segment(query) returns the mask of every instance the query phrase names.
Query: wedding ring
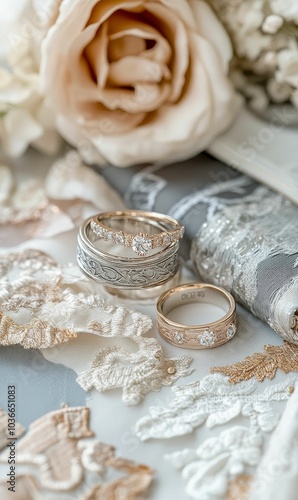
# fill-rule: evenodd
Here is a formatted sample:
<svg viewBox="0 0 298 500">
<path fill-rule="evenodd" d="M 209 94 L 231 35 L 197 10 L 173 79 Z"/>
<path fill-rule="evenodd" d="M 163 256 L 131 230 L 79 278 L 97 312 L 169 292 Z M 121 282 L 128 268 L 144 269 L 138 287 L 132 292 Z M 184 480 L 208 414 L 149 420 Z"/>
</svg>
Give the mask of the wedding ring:
<svg viewBox="0 0 298 500">
<path fill-rule="evenodd" d="M 236 332 L 236 308 L 234 298 L 224 289 L 213 285 L 201 283 L 192 283 L 175 287 L 167 291 L 160 296 L 157 303 L 157 323 L 158 329 L 162 337 L 167 341 L 176 346 L 189 349 L 205 349 L 217 347 L 227 342 L 235 336 Z M 178 312 L 177 309 L 182 307 L 186 304 L 197 304 L 197 315 L 202 309 L 202 317 L 205 309 L 212 307 L 212 311 L 216 311 L 216 320 L 202 324 L 198 320 L 198 324 L 184 324 L 176 322 L 172 319 L 174 310 L 176 310 L 175 320 Z"/>
<path fill-rule="evenodd" d="M 165 248 L 159 250 L 151 248 L 146 257 L 137 257 L 130 247 L 120 249 L 114 240 L 104 240 L 91 229 L 92 217 L 83 223 L 80 229 L 78 237 L 77 258 L 78 265 L 84 274 L 97 282 L 113 289 L 134 290 L 157 287 L 167 282 L 177 274 L 179 263 L 178 251 L 179 247 L 179 242 L 176 238 Z M 145 212 L 129 211 L 129 216 L 121 217 L 124 212 L 112 213 L 121 215 L 113 220 L 115 233 L 122 224 L 130 232 L 136 227 L 143 226 L 149 236 L 159 230 L 161 234 L 168 230 L 169 220 L 162 224 L 162 218 L 148 219 L 144 217 Z"/>
<path fill-rule="evenodd" d="M 169 216 L 157 213 L 132 210 L 123 211 L 105 212 L 93 217 L 90 226 L 92 230 L 98 237 L 111 242 L 131 248 L 138 256 L 145 256 L 153 249 L 159 247 L 167 247 L 170 243 L 179 241 L 183 237 L 184 231 L 184 227 L 179 224 L 176 220 Z M 141 223 L 140 227 L 145 221 L 151 224 L 156 223 L 164 227 L 164 231 L 153 234 L 148 234 L 142 231 L 134 234 L 127 232 L 122 228 L 128 220 Z"/>
</svg>

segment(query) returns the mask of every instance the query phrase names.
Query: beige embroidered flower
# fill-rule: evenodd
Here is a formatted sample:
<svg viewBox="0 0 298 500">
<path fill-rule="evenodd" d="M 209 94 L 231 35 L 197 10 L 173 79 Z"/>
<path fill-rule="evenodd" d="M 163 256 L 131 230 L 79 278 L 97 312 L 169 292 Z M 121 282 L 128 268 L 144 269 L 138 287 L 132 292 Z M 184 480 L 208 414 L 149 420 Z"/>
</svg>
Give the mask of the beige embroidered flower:
<svg viewBox="0 0 298 500">
<path fill-rule="evenodd" d="M 222 131 L 229 125 L 237 107 L 233 90 L 226 75 L 231 54 L 230 42 L 223 28 L 210 8 L 203 0 L 62 0 L 58 17 L 49 31 L 42 45 L 41 66 L 42 84 L 49 106 L 57 112 L 59 130 L 66 139 L 80 148 L 87 141 L 95 147 L 98 153 L 97 161 L 102 164 L 109 162 L 119 166 L 155 161 L 172 161 L 191 156 L 203 149 Z"/>
</svg>

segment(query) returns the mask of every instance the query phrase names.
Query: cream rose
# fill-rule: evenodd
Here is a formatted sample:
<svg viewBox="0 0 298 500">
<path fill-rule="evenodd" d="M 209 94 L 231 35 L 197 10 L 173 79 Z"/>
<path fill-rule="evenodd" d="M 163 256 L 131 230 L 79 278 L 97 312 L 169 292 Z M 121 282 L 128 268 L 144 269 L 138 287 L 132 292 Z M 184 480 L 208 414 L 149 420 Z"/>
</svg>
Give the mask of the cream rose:
<svg viewBox="0 0 298 500">
<path fill-rule="evenodd" d="M 228 64 L 232 54 L 229 40 L 223 28 L 208 5 L 202 0 L 61 0 L 59 15 L 42 43 L 41 68 L 42 86 L 49 105 L 56 111 L 59 132 L 71 143 L 82 149 L 89 140 L 99 154 L 97 161 L 102 164 L 109 162 L 119 166 L 148 162 L 171 162 L 190 157 L 202 150 L 221 132 L 230 124 L 237 107 L 237 99 L 227 76 Z"/>
</svg>

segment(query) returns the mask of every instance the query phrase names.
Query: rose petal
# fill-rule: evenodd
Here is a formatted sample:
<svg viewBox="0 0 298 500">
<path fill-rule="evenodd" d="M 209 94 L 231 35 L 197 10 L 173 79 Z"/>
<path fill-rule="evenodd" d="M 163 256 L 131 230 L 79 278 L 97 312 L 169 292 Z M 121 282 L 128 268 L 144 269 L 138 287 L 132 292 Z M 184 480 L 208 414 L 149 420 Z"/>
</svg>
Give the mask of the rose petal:
<svg viewBox="0 0 298 500">
<path fill-rule="evenodd" d="M 76 39 L 78 34 L 83 30 L 87 23 L 93 8 L 98 2 L 98 0 L 64 0 L 61 4 L 58 18 L 55 24 L 49 31 L 42 44 L 41 51 L 41 62 L 40 71 L 42 92 L 47 96 L 53 106 L 60 112 L 67 112 L 69 100 L 68 97 L 68 91 L 70 83 L 70 78 L 68 70 L 68 60 L 67 58 L 70 48 Z M 74 10 L 76 15 L 71 15 Z M 51 75 L 55 75 L 54 80 Z"/>
<path fill-rule="evenodd" d="M 112 63 L 110 66 L 108 82 L 109 84 L 117 86 L 125 86 L 134 85 L 137 83 L 154 83 L 159 82 L 163 79 L 171 79 L 171 74 L 168 67 L 150 60 L 134 56 L 125 57 L 116 62 Z"/>
<path fill-rule="evenodd" d="M 160 63 L 164 64 L 168 64 L 171 58 L 172 52 L 171 48 L 168 42 L 157 29 L 142 20 L 135 15 L 133 17 L 131 13 L 121 11 L 114 14 L 109 20 L 110 45 L 115 43 L 119 39 L 129 35 L 134 36 L 134 40 L 137 44 L 134 48 L 130 47 L 130 52 L 128 51 L 119 52 L 118 59 L 127 55 L 141 55 Z M 152 40 L 155 42 L 155 46 L 151 50 L 146 50 L 146 44 L 145 40 Z M 140 45 L 142 42 L 142 50 Z"/>
<path fill-rule="evenodd" d="M 95 36 L 89 45 L 85 48 L 85 54 L 89 63 L 90 67 L 94 73 L 97 80 L 97 85 L 101 88 L 105 87 L 109 72 L 109 65 L 107 56 L 108 48 L 108 26 L 105 22 L 100 28 Z"/>
<path fill-rule="evenodd" d="M 65 139 L 66 141 L 75 146 L 82 157 L 87 163 L 92 164 L 96 164 L 103 165 L 107 163 L 106 159 L 104 157 L 100 152 L 98 148 L 93 146 L 91 138 L 95 139 L 98 145 L 100 143 L 100 139 L 104 139 L 102 134 L 99 135 L 97 130 L 90 127 L 87 135 L 82 126 L 80 129 L 77 124 L 69 119 L 62 115 L 58 115 L 56 123 L 57 125 L 57 129 Z"/>
<path fill-rule="evenodd" d="M 119 1 L 111 0 L 99 1 L 97 0 L 96 4 L 94 8 L 90 17 L 89 23 L 91 24 L 99 22 L 102 23 L 108 19 L 115 12 L 119 10 L 126 11 L 136 12 L 141 13 L 144 9 L 143 5 L 144 1 L 142 0 L 127 0 Z"/>
<path fill-rule="evenodd" d="M 108 58 L 110 62 L 115 62 L 119 60 L 123 57 L 137 55 L 146 50 L 146 44 L 145 40 L 137 36 L 127 35 L 123 35 L 121 32 L 121 38 L 120 36 L 114 39 L 110 39 L 108 50 Z"/>
<path fill-rule="evenodd" d="M 192 10 L 190 7 L 188 0 L 159 0 L 165 7 L 166 11 L 175 13 L 177 18 L 184 22 L 186 25 L 192 29 L 196 29 L 196 25 L 194 19 Z"/>
<path fill-rule="evenodd" d="M 193 10 L 195 20 L 197 26 L 197 30 L 200 34 L 202 36 L 211 42 L 214 47 L 218 50 L 219 58 L 218 63 L 223 65 L 223 70 L 227 72 L 230 60 L 231 60 L 233 53 L 231 42 L 227 34 L 219 20 L 214 14 L 210 6 L 206 2 L 199 0 L 188 0 Z"/>
<path fill-rule="evenodd" d="M 96 131 L 103 136 L 103 134 L 119 134 L 130 130 L 138 126 L 145 118 L 145 113 L 128 113 L 121 109 L 110 110 L 100 103 L 95 103 L 81 102 L 79 105 L 79 118 L 76 122 L 83 127 Z M 115 89 L 115 95 L 119 94 L 118 100 L 121 102 L 121 90 Z"/>
<path fill-rule="evenodd" d="M 172 91 L 169 97 L 169 102 L 176 103 L 180 96 L 185 83 L 185 77 L 189 64 L 189 60 L 188 39 L 185 26 L 177 16 L 171 12 L 171 10 L 164 7 L 164 5 L 156 3 L 146 4 L 146 9 L 160 20 L 161 24 L 161 31 L 165 33 L 173 48 L 174 52 L 173 60 L 171 65 L 172 77 Z"/>
</svg>

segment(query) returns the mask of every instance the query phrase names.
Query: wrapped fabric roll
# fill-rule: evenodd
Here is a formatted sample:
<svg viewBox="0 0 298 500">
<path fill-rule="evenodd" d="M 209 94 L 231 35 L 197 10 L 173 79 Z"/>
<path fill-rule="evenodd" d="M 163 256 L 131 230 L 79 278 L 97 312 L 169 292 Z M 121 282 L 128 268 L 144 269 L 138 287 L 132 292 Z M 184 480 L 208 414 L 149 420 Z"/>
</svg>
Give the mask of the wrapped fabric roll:
<svg viewBox="0 0 298 500">
<path fill-rule="evenodd" d="M 120 170 L 112 167 L 105 169 L 104 174 L 108 181 L 123 194 L 128 205 L 136 209 L 151 210 L 170 214 L 186 226 L 186 237 L 182 246 L 182 255 L 186 261 L 190 260 L 193 268 L 202 280 L 222 286 L 231 292 L 235 298 L 255 315 L 266 322 L 281 336 L 291 342 L 298 343 L 298 207 L 276 193 L 206 154 L 202 154 L 192 160 L 162 167 L 153 166 Z"/>
</svg>

